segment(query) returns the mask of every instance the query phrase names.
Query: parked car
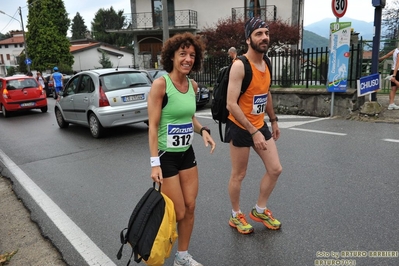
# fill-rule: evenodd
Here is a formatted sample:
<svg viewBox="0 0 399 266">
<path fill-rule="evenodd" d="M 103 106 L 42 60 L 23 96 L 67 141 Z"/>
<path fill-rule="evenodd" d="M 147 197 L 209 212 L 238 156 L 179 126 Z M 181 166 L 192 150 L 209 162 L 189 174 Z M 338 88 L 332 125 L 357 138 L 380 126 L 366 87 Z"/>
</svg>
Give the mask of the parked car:
<svg viewBox="0 0 399 266">
<path fill-rule="evenodd" d="M 205 85 L 201 84 L 198 83 L 198 89 L 196 93 L 196 103 L 197 107 L 202 107 L 206 105 L 209 101 L 210 97 L 210 92 L 208 88 Z M 145 70 L 152 79 L 153 80 L 164 75 L 165 74 L 167 74 L 166 70 L 160 69 L 148 69 L 146 70 Z"/>
<path fill-rule="evenodd" d="M 148 119 L 147 100 L 149 91 L 151 87 L 151 82 L 142 71 L 126 68 L 115 69 L 98 69 L 79 72 L 68 81 L 60 93 L 60 97 L 57 101 L 55 107 L 55 114 L 57 122 L 60 128 L 67 128 L 71 123 L 88 126 L 93 137 L 98 138 L 104 135 L 106 128 L 123 125 L 142 122 L 148 123 Z"/>
<path fill-rule="evenodd" d="M 4 77 L 0 78 L 0 106 L 4 117 L 8 117 L 11 112 L 24 110 L 31 109 L 39 109 L 43 112 L 47 112 L 48 110 L 46 94 L 41 85 L 37 82 L 35 78 L 28 76 L 13 76 L 9 77 Z"/>
</svg>

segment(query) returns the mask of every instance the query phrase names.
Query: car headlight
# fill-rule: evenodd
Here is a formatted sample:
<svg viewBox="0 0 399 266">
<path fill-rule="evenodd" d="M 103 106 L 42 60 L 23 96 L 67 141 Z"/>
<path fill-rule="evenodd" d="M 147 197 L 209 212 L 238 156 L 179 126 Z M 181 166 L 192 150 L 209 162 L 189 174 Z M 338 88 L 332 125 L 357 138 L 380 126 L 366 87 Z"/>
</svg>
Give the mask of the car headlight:
<svg viewBox="0 0 399 266">
<path fill-rule="evenodd" d="M 209 89 L 207 87 L 203 87 L 199 90 L 203 93 L 209 93 Z"/>
</svg>

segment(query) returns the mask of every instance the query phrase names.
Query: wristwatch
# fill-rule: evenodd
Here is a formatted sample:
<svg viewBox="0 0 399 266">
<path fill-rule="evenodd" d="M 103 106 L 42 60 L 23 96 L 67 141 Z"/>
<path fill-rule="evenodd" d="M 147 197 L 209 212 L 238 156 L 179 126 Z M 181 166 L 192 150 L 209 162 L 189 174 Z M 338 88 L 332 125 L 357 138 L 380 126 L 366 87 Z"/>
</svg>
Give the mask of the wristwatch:
<svg viewBox="0 0 399 266">
<path fill-rule="evenodd" d="M 269 119 L 270 124 L 271 123 L 274 122 L 276 122 L 278 121 L 278 117 L 276 116 L 275 118 L 271 119 Z"/>
<path fill-rule="evenodd" d="M 208 132 L 209 136 L 211 133 L 211 132 L 209 128 L 207 127 L 202 127 L 200 130 L 200 134 L 202 137 L 202 133 L 204 130 Z"/>
</svg>

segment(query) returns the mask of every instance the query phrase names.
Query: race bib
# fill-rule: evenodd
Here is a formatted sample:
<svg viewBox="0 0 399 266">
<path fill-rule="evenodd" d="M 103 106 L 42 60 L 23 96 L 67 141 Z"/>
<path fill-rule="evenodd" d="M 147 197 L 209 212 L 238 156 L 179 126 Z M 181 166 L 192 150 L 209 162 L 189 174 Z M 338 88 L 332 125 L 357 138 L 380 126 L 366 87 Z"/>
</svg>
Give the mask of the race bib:
<svg viewBox="0 0 399 266">
<path fill-rule="evenodd" d="M 178 148 L 190 146 L 192 144 L 194 135 L 194 128 L 192 122 L 185 124 L 168 124 L 167 127 L 167 147 L 170 148 Z"/>
<path fill-rule="evenodd" d="M 253 101 L 253 105 L 251 114 L 255 115 L 259 115 L 265 113 L 265 111 L 267 103 L 268 94 L 266 93 L 267 94 L 255 95 L 254 94 Z"/>
</svg>

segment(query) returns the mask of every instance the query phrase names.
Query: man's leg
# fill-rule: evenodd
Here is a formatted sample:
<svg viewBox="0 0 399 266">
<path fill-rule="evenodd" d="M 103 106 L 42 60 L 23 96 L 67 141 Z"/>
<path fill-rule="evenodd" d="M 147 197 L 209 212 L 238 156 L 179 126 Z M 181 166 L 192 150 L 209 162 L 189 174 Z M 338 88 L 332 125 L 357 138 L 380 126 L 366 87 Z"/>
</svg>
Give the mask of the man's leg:
<svg viewBox="0 0 399 266">
<path fill-rule="evenodd" d="M 253 232 L 253 228 L 247 221 L 244 214 L 240 211 L 240 198 L 241 184 L 246 174 L 247 167 L 250 149 L 249 147 L 237 147 L 233 145 L 231 140 L 230 145 L 230 154 L 232 167 L 230 179 L 228 188 L 231 202 L 232 206 L 232 213 L 229 222 L 230 226 L 237 229 L 239 233 L 244 234 L 249 234 Z"/>
<path fill-rule="evenodd" d="M 249 155 L 250 149 L 249 147 L 236 147 L 230 141 L 230 154 L 232 169 L 228 188 L 233 211 L 240 211 L 240 203 L 239 205 L 240 197 L 241 183 L 245 177 L 246 173 Z"/>
<path fill-rule="evenodd" d="M 274 140 L 272 138 L 267 141 L 267 150 L 263 150 L 254 148 L 255 150 L 261 158 L 266 168 L 266 172 L 263 177 L 260 184 L 260 190 L 258 200 L 256 206 L 252 210 L 250 214 L 250 218 L 258 222 L 262 222 L 267 228 L 272 229 L 278 229 L 281 227 L 281 223 L 273 217 L 272 212 L 267 207 L 267 203 L 270 196 L 277 182 L 278 178 L 282 171 L 282 167 L 280 162 L 276 145 Z"/>
</svg>

